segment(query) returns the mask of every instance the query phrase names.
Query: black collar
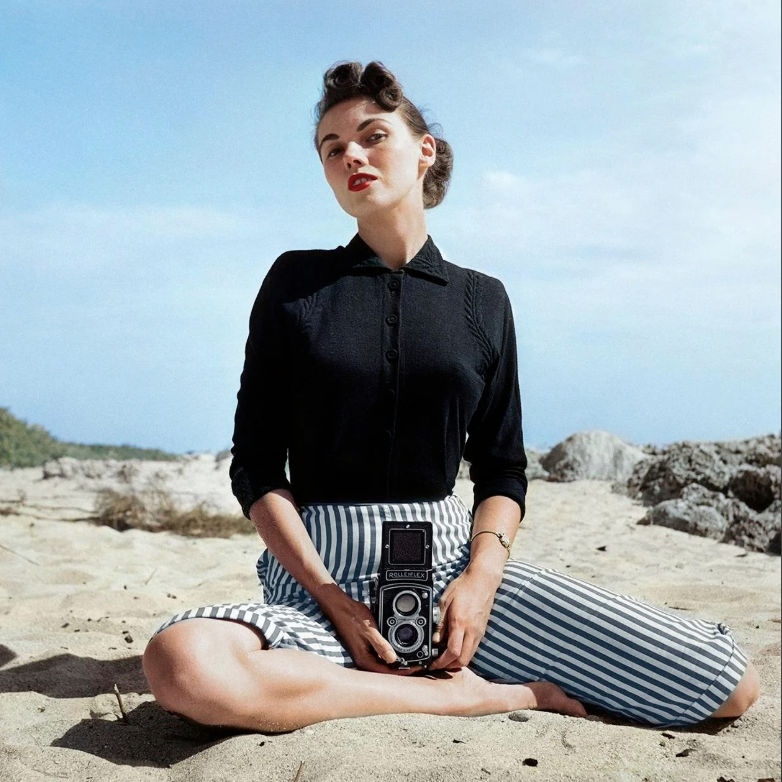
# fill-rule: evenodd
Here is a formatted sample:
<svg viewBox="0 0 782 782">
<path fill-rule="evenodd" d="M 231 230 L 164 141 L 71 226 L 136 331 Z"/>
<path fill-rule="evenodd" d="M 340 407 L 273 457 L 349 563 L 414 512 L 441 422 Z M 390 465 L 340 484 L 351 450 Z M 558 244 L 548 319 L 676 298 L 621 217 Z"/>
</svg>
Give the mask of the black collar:
<svg viewBox="0 0 782 782">
<path fill-rule="evenodd" d="M 444 284 L 448 284 L 449 278 L 445 262 L 431 237 L 427 235 L 427 240 L 415 256 L 402 267 L 405 271 L 431 278 Z M 370 246 L 357 233 L 344 249 L 348 264 L 348 271 L 373 268 L 382 270 L 393 271 L 390 267 L 385 265 Z"/>
</svg>

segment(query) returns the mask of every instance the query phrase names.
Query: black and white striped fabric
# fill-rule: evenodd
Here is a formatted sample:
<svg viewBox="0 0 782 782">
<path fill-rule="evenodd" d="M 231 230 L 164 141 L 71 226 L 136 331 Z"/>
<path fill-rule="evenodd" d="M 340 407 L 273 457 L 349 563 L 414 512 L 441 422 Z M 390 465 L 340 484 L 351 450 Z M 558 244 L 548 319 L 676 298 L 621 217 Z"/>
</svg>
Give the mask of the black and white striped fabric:
<svg viewBox="0 0 782 782">
<path fill-rule="evenodd" d="M 747 660 L 727 626 L 675 615 L 628 596 L 619 595 L 567 575 L 517 560 L 508 560 L 486 632 L 470 666 L 476 673 L 490 680 L 510 682 L 552 681 L 583 703 L 598 705 L 619 715 L 657 726 L 689 725 L 709 717 L 728 697 L 743 676 Z M 472 514 L 454 493 L 441 501 L 387 504 L 327 504 L 302 506 L 300 515 L 319 554 L 338 585 L 353 598 L 369 605 L 370 584 L 380 564 L 380 531 L 383 521 L 431 521 L 434 529 L 435 599 L 468 564 Z M 262 632 L 270 647 L 311 651 L 348 668 L 354 666 L 349 654 L 338 640 L 334 628 L 310 596 L 267 550 L 258 559 L 257 572 L 263 588 L 263 602 L 216 605 L 188 610 L 173 617 L 158 629 L 158 633 L 176 622 L 191 618 L 232 619 L 252 625 Z"/>
</svg>

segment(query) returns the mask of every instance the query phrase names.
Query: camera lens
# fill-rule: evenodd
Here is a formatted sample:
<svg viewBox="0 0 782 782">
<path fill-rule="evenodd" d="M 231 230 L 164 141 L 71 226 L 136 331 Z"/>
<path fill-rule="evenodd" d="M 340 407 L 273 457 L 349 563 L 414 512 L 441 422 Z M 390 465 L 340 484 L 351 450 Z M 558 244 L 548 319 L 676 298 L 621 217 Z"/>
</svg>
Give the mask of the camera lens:
<svg viewBox="0 0 782 782">
<path fill-rule="evenodd" d="M 410 615 L 416 612 L 419 604 L 418 598 L 411 592 L 402 592 L 394 599 L 394 608 L 397 613 L 404 615 Z"/>
<path fill-rule="evenodd" d="M 409 647 L 416 643 L 419 637 L 419 633 L 416 631 L 415 627 L 409 624 L 399 625 L 396 631 L 395 636 L 396 640 L 400 646 Z"/>
</svg>

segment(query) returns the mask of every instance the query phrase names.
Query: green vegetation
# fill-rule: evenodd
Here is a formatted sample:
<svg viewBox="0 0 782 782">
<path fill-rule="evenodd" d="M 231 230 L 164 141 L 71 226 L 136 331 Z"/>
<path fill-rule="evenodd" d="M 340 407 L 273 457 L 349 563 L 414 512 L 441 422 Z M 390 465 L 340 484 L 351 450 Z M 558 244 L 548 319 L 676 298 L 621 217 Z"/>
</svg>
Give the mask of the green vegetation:
<svg viewBox="0 0 782 782">
<path fill-rule="evenodd" d="M 30 425 L 12 415 L 8 409 L 0 407 L 0 467 L 28 467 L 39 466 L 51 459 L 67 456 L 79 459 L 116 459 L 175 460 L 179 456 L 155 449 L 146 449 L 129 446 L 89 445 L 58 441 L 48 431 L 39 425 Z"/>
</svg>

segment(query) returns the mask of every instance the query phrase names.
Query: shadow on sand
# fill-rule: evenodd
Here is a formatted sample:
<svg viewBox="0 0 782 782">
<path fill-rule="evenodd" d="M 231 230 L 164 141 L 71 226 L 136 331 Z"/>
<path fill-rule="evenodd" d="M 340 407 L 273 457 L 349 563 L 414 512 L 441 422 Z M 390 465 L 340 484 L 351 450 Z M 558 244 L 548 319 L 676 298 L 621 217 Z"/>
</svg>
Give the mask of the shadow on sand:
<svg viewBox="0 0 782 782">
<path fill-rule="evenodd" d="M 115 684 L 123 692 L 149 693 L 149 689 L 141 667 L 141 657 L 137 655 L 113 660 L 102 660 L 68 653 L 0 670 L 0 692 L 36 692 L 52 698 L 74 698 L 91 697 L 112 692 Z M 0 645 L 0 660 L 5 660 L 4 665 L 16 658 L 17 654 L 7 647 Z"/>
</svg>

